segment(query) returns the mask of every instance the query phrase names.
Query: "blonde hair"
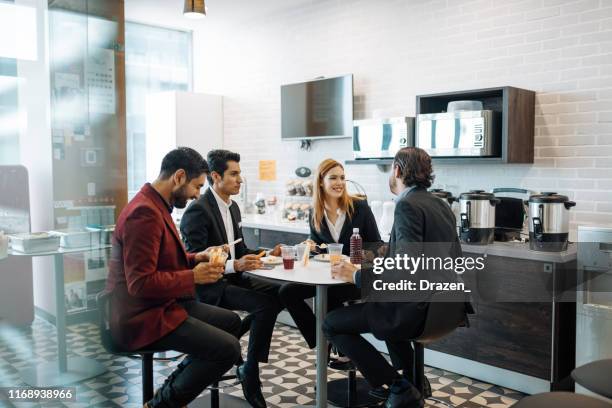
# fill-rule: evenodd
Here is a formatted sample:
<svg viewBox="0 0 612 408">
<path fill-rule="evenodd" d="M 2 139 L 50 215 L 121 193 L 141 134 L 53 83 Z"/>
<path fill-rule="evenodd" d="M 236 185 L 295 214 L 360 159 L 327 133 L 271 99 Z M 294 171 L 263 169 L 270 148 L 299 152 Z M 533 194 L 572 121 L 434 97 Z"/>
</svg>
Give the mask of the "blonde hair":
<svg viewBox="0 0 612 408">
<path fill-rule="evenodd" d="M 315 174 L 313 184 L 313 211 L 312 222 L 314 227 L 317 232 L 320 232 L 325 210 L 325 193 L 323 185 L 323 179 L 330 170 L 336 167 L 340 167 L 344 171 L 342 164 L 335 160 L 331 159 L 324 159 L 319 165 Z M 339 200 L 339 208 L 346 213 L 348 217 L 351 217 L 354 211 L 354 200 L 359 199 L 348 194 L 346 186 Z"/>
</svg>

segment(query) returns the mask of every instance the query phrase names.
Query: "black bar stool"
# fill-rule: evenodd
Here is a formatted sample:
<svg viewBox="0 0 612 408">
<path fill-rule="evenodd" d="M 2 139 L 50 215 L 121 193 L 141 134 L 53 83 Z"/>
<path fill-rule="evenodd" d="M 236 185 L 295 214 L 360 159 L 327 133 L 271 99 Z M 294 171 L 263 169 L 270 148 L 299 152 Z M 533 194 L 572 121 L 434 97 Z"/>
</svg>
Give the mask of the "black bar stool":
<svg viewBox="0 0 612 408">
<path fill-rule="evenodd" d="M 363 378 L 359 378 L 355 375 L 357 370 L 352 362 L 348 362 L 342 370 L 347 372 L 347 378 L 334 380 L 328 382 L 328 401 L 336 407 L 347 408 L 353 408 L 368 407 L 380 405 L 383 401 L 369 394 L 371 388 L 368 382 Z"/>
<path fill-rule="evenodd" d="M 612 399 L 612 359 L 604 359 L 591 362 L 576 368 L 572 371 L 571 375 L 576 383 L 595 393 L 604 397 Z"/>
<path fill-rule="evenodd" d="M 526 397 L 517 402 L 512 408 L 612 408 L 612 404 L 596 398 L 583 395 L 566 392 L 549 392 Z"/>
<path fill-rule="evenodd" d="M 467 326 L 467 314 L 465 301 L 458 298 L 457 294 L 441 292 L 437 292 L 432 295 L 428 308 L 426 319 L 423 332 L 416 338 L 410 340 L 413 342 L 415 355 L 414 362 L 414 371 L 413 376 L 416 387 L 424 398 L 446 406 L 453 407 L 453 405 L 444 401 L 431 397 L 431 390 L 424 371 L 424 345 L 431 343 L 444 337 L 452 332 L 458 327 Z"/>
<path fill-rule="evenodd" d="M 140 358 L 142 363 L 141 369 L 143 404 L 149 401 L 153 398 L 154 392 L 153 379 L 154 381 L 153 364 L 153 354 L 166 352 L 170 350 L 147 349 L 143 349 L 136 351 L 130 351 L 120 348 L 113 340 L 110 331 L 109 318 L 109 294 L 102 291 L 96 297 L 96 301 L 99 312 L 99 325 L 101 342 L 107 352 L 114 355 L 129 357 L 131 358 L 136 357 Z M 219 380 L 206 388 L 211 391 L 206 395 L 195 400 L 188 406 L 192 408 L 202 408 L 206 407 L 217 408 L 221 406 L 230 408 L 249 407 L 249 405 L 244 399 L 227 394 L 220 394 L 219 391 L 224 388 L 234 386 L 237 382 L 219 387 Z M 236 379 L 236 375 L 223 375 L 220 380 L 221 381 Z"/>
</svg>

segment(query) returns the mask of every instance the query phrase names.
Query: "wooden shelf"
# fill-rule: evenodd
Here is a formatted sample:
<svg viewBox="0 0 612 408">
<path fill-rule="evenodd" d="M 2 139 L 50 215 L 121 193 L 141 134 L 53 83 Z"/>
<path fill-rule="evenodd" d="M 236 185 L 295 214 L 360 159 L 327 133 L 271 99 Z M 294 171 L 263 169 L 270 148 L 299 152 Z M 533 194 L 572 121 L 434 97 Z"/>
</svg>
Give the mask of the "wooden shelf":
<svg viewBox="0 0 612 408">
<path fill-rule="evenodd" d="M 345 164 L 349 165 L 353 165 L 357 164 L 360 165 L 364 164 L 373 165 L 391 165 L 393 161 L 392 157 L 387 159 L 359 159 L 347 160 L 346 159 Z"/>
<path fill-rule="evenodd" d="M 463 100 L 473 100 L 482 101 L 484 110 L 490 110 L 501 113 L 501 126 L 496 131 L 501 144 L 501 149 L 499 157 L 459 157 L 435 158 L 433 162 L 442 163 L 455 163 L 459 164 L 466 163 L 534 163 L 535 92 L 513 87 L 501 87 L 423 95 L 416 96 L 416 115 L 445 112 L 449 102 Z"/>
<path fill-rule="evenodd" d="M 431 161 L 435 164 L 446 164 L 450 165 L 455 164 L 498 164 L 507 163 L 500 157 L 460 157 L 438 158 L 433 157 Z M 393 162 L 393 159 L 355 159 L 353 160 L 347 160 L 343 163 L 347 165 L 368 165 L 387 166 L 391 166 Z"/>
</svg>

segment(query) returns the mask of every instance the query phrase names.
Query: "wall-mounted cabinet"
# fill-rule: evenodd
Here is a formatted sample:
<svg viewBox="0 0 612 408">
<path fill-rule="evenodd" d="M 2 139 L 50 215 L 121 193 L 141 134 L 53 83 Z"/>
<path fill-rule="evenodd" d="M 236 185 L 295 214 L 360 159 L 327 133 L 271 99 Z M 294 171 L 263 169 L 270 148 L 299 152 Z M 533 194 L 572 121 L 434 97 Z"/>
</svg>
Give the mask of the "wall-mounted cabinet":
<svg viewBox="0 0 612 408">
<path fill-rule="evenodd" d="M 482 89 L 424 95 L 416 96 L 416 105 L 415 144 L 429 151 L 434 163 L 462 164 L 487 163 L 534 163 L 535 92 L 513 87 L 499 87 Z M 450 119 L 448 114 L 449 103 L 458 101 L 474 101 L 474 105 L 482 105 L 474 111 L 455 112 Z M 374 164 L 386 171 L 394 159 L 379 159 L 375 160 L 348 160 L 345 164 Z M 419 115 L 427 115 L 435 118 L 438 113 L 446 120 L 430 120 L 422 127 Z M 486 138 L 488 142 L 493 144 L 493 148 L 487 150 L 482 145 L 476 148 L 479 137 Z M 445 139 L 448 146 L 440 146 Z M 467 139 L 469 149 L 464 146 Z"/>
<path fill-rule="evenodd" d="M 491 136 L 497 145 L 497 149 L 484 157 L 434 157 L 435 161 L 440 162 L 475 163 L 479 162 L 488 163 L 533 163 L 534 157 L 535 92 L 513 87 L 500 87 L 425 95 L 416 96 L 416 112 L 417 118 L 422 114 L 434 114 L 446 112 L 450 102 L 461 101 L 474 101 L 482 103 L 482 111 L 492 111 L 492 116 L 499 120 L 491 122 Z M 417 135 L 419 131 L 417 123 Z"/>
</svg>

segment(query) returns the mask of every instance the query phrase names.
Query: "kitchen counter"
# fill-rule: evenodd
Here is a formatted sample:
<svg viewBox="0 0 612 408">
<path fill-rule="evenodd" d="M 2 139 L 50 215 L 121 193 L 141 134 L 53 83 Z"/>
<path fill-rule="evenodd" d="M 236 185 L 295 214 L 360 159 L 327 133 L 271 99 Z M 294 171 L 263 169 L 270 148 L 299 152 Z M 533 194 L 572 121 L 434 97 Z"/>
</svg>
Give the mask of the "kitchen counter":
<svg viewBox="0 0 612 408">
<path fill-rule="evenodd" d="M 242 228 L 256 228 L 284 232 L 303 234 L 309 234 L 309 227 L 307 222 L 301 221 L 281 221 L 278 217 L 271 215 L 245 214 L 242 218 Z"/>
<path fill-rule="evenodd" d="M 542 262 L 557 263 L 565 263 L 576 260 L 577 252 L 577 245 L 574 243 L 570 243 L 566 251 L 560 252 L 545 252 L 530 250 L 529 243 L 515 242 L 494 242 L 493 244 L 487 245 L 473 245 L 462 243 L 462 248 L 463 252 L 475 254 L 481 254 L 527 260 Z"/>
<path fill-rule="evenodd" d="M 487 245 L 474 245 L 462 243 L 462 250 L 467 253 L 478 254 L 482 254 L 543 262 L 558 263 L 564 263 L 576 260 L 577 246 L 575 243 L 569 244 L 568 249 L 563 252 L 543 252 L 530 250 L 528 243 L 516 242 L 494 242 L 493 244 Z M 278 217 L 267 215 L 246 214 L 242 219 L 242 228 L 248 228 L 309 235 L 309 227 L 307 223 L 302 221 L 281 221 Z M 388 236 L 381 232 L 382 240 L 388 242 Z"/>
</svg>

